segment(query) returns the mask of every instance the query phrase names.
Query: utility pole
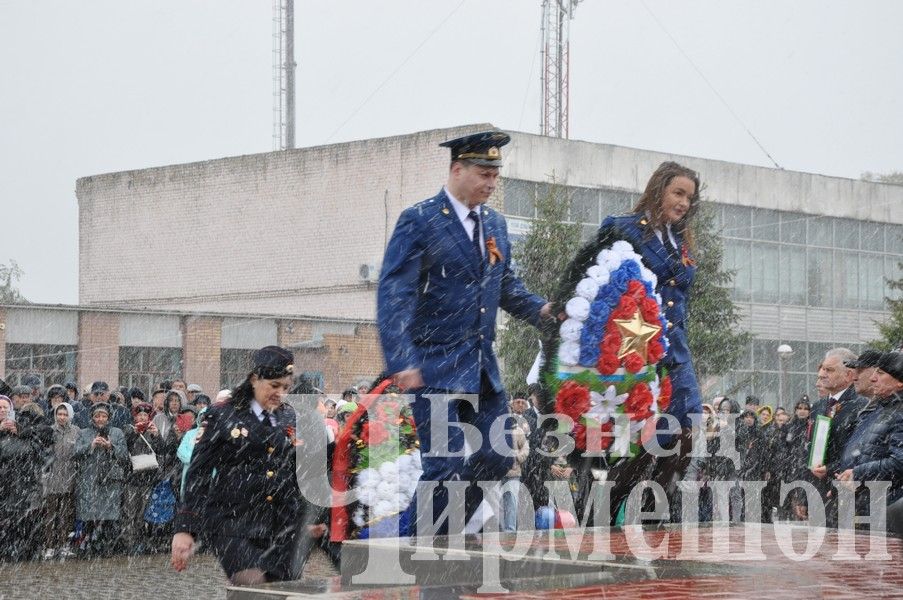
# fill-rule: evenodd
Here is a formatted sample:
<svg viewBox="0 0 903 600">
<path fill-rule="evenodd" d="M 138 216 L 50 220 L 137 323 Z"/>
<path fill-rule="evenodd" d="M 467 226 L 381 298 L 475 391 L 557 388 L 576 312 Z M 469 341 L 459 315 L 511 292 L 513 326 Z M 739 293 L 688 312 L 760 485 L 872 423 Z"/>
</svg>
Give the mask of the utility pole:
<svg viewBox="0 0 903 600">
<path fill-rule="evenodd" d="M 294 0 L 274 0 L 273 9 L 273 118 L 273 146 L 276 151 L 295 148 L 295 72 L 296 64 L 294 60 Z"/>
<path fill-rule="evenodd" d="M 542 104 L 540 130 L 542 135 L 565 138 L 569 137 L 568 125 L 569 95 L 569 26 L 575 9 L 580 0 L 543 0 L 541 29 L 542 33 L 542 44 L 541 51 L 543 64 L 541 77 L 542 89 Z"/>
</svg>

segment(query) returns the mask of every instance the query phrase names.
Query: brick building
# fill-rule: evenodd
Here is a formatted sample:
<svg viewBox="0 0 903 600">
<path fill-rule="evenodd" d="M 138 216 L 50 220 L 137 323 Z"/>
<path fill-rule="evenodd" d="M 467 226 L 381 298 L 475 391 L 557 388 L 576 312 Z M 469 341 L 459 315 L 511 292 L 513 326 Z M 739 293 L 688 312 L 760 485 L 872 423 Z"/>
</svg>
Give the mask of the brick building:
<svg viewBox="0 0 903 600">
<path fill-rule="evenodd" d="M 103 308 L 174 312 L 184 322 L 192 315 L 273 315 L 273 321 L 306 314 L 310 324 L 356 322 L 359 331 L 372 335 L 375 306 L 375 280 L 385 243 L 402 208 L 437 193 L 448 169 L 448 153 L 438 142 L 492 126 L 480 124 L 399 136 L 79 178 L 80 312 Z M 591 235 L 604 215 L 628 211 L 660 161 L 674 159 L 699 171 L 724 234 L 726 266 L 737 270 L 733 293 L 744 314 L 744 327 L 756 335 L 739 369 L 717 384 L 775 399 L 779 383 L 778 344 L 789 343 L 795 351 L 786 363 L 788 396 L 812 390 L 814 368 L 828 346 L 845 344 L 855 350 L 877 335 L 875 322 L 884 318 L 885 277 L 898 277 L 897 264 L 903 257 L 903 187 L 514 132 L 506 149 L 500 189 L 490 202 L 504 213 L 515 238 L 529 229 L 536 196 L 547 191 L 550 176 L 567 188 L 571 219 Z M 215 347 L 202 323 L 184 329 L 182 344 L 187 373 L 196 355 L 195 343 Z M 374 342 L 367 373 L 376 372 L 382 364 Z M 326 371 L 326 386 L 334 390 L 348 382 Z M 112 361 L 99 349 L 91 360 Z M 215 380 L 213 362 L 203 376 Z M 110 317 L 92 316 L 101 328 Z"/>
<path fill-rule="evenodd" d="M 96 380 L 104 380 L 113 385 L 136 386 L 146 391 L 155 388 L 161 381 L 181 377 L 190 383 L 198 383 L 212 398 L 219 389 L 234 386 L 248 374 L 251 352 L 265 345 L 279 344 L 295 351 L 299 371 L 307 376 L 324 391 L 337 394 L 347 385 L 376 376 L 374 364 L 379 362 L 379 346 L 373 323 L 350 319 L 317 319 L 279 316 L 122 309 L 40 305 L 0 305 L 0 376 L 13 386 L 28 374 L 38 374 L 46 385 L 75 381 L 83 388 Z"/>
</svg>

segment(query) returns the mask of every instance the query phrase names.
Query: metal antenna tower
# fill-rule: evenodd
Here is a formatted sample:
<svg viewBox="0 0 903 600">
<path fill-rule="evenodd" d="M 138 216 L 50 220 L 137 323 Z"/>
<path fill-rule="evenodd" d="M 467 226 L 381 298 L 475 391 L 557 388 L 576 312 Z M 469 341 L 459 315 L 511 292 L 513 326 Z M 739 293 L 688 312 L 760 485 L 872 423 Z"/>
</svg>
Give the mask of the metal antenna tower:
<svg viewBox="0 0 903 600">
<path fill-rule="evenodd" d="M 294 60 L 294 0 L 274 0 L 273 7 L 273 146 L 276 151 L 295 148 L 295 72 L 296 64 Z"/>
<path fill-rule="evenodd" d="M 565 138 L 569 137 L 568 125 L 569 93 L 569 26 L 575 9 L 580 0 L 542 0 L 542 43 L 541 50 L 543 66 L 541 75 L 542 93 L 542 107 L 540 129 L 542 135 Z"/>
</svg>

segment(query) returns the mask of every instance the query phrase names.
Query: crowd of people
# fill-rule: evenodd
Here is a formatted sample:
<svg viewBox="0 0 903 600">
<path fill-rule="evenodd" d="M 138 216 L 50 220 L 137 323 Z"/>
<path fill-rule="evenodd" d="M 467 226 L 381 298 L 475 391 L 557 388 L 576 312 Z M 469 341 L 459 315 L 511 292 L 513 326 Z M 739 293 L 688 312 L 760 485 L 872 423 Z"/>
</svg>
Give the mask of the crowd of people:
<svg viewBox="0 0 903 600">
<path fill-rule="evenodd" d="M 141 553 L 168 549 L 171 532 L 169 527 L 198 421 L 211 400 L 197 384 L 187 385 L 183 380 L 165 381 L 147 396 L 143 390 L 132 388 L 111 389 L 106 382 L 96 381 L 82 392 L 72 382 L 43 389 L 37 376 L 28 376 L 17 387 L 0 386 L 0 473 L 5 484 L 0 495 L 0 559 L 15 560 L 65 558 L 77 555 L 108 555 L 119 552 Z"/>
<path fill-rule="evenodd" d="M 105 381 L 94 382 L 80 397 L 74 384 L 55 385 L 43 390 L 35 379 L 0 393 L 0 476 L 5 483 L 0 504 L 0 554 L 6 561 L 165 551 L 169 547 L 177 501 L 184 496 L 184 482 L 200 420 L 209 405 L 227 400 L 231 392 L 223 389 L 212 402 L 199 386 L 178 380 L 163 383 L 147 397 L 139 388 L 111 390 Z M 858 357 L 845 348 L 830 349 L 819 367 L 817 383 L 818 400 L 813 403 L 805 395 L 787 408 L 763 405 L 757 397 L 746 396 L 744 404 L 720 395 L 703 404 L 701 426 L 708 444 L 704 457 L 692 457 L 681 479 L 696 482 L 700 489 L 699 520 L 808 521 L 807 495 L 800 488 L 780 499 L 781 484 L 804 481 L 814 485 L 825 503 L 827 524 L 837 526 L 836 489 L 831 480 L 890 481 L 886 504 L 899 504 L 903 486 L 903 354 L 866 351 Z M 541 425 L 539 385 L 510 395 L 515 461 L 503 480 L 499 526 L 504 532 L 534 525 L 518 522 L 518 491 L 523 469 L 539 456 L 537 449 L 555 450 Z M 346 389 L 339 401 L 323 395 L 319 406 L 332 444 L 369 387 L 362 383 Z M 546 462 L 540 479 L 569 481 L 573 493 L 580 488 L 573 468 L 563 456 Z M 814 425 L 819 415 L 832 419 L 825 458 L 813 461 L 810 457 Z M 747 515 L 741 485 L 747 481 L 764 482 L 761 515 Z M 729 513 L 719 515 L 715 500 L 717 481 L 729 489 Z M 541 488 L 533 499 L 538 515 L 552 502 Z M 736 457 L 721 452 L 719 445 L 732 438 Z M 858 510 L 868 513 L 867 494 L 857 492 Z M 671 502 L 671 520 L 681 519 L 680 502 Z M 323 536 L 326 528 L 321 524 L 315 534 Z M 733 437 L 718 435 L 731 428 Z"/>
</svg>

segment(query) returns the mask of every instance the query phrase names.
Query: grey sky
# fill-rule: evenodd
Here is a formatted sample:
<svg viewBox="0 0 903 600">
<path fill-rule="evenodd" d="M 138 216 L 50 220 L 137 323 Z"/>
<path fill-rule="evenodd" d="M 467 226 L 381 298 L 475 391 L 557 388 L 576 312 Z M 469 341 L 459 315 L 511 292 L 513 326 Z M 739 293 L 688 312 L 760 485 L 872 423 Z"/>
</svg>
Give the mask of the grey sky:
<svg viewBox="0 0 903 600">
<path fill-rule="evenodd" d="M 272 149 L 272 2 L 268 0 L 40 1 L 0 0 L 0 159 L 4 234 L 0 239 L 0 263 L 14 258 L 26 272 L 19 288 L 31 301 L 77 303 L 77 207 L 74 180 L 84 175 L 268 151 Z M 762 165 L 772 164 L 729 111 L 734 111 L 783 168 L 855 178 L 863 171 L 903 170 L 903 59 L 903 3 L 897 1 L 705 0 L 585 0 L 577 9 L 571 32 L 571 138 Z M 489 121 L 502 128 L 537 132 L 539 117 L 539 0 L 296 0 L 298 147 Z M 156 240 L 134 240 L 123 230 L 122 244 L 162 243 L 166 231 Z M 685 57 L 689 57 L 731 108 L 727 109 Z"/>
</svg>

